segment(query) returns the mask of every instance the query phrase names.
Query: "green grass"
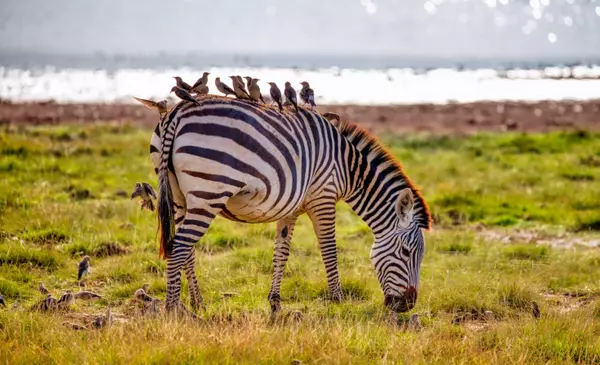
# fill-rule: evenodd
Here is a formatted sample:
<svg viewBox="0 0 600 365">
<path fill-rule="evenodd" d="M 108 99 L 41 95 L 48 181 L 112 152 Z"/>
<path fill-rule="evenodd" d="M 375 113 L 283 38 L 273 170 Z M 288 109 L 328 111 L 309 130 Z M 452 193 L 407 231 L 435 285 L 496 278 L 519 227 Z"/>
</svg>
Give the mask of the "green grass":
<svg viewBox="0 0 600 365">
<path fill-rule="evenodd" d="M 346 299 L 337 305 L 328 301 L 324 269 L 312 227 L 303 216 L 295 230 L 291 254 L 282 285 L 284 313 L 272 324 L 266 299 L 271 281 L 274 224 L 242 225 L 218 218 L 197 248 L 196 272 L 207 307 L 201 324 L 166 318 L 155 319 L 134 317 L 133 291 L 149 282 L 152 295 L 165 298 L 165 262 L 157 258 L 156 218 L 127 197 L 137 180 L 157 184 L 147 151 L 151 132 L 116 123 L 85 126 L 25 127 L 3 129 L 0 136 L 0 289 L 9 307 L 0 311 L 0 363 L 170 363 L 290 363 L 293 358 L 309 363 L 600 363 L 600 250 L 583 244 L 600 238 L 600 207 L 597 186 L 600 175 L 600 135 L 578 132 L 537 135 L 501 134 L 466 137 L 417 136 L 384 138 L 412 178 L 422 189 L 436 220 L 433 232 L 425 232 L 427 242 L 417 306 L 424 328 L 417 333 L 390 325 L 383 297 L 368 256 L 372 239 L 369 229 L 343 204 L 339 204 L 337 229 L 341 280 Z M 68 289 L 77 291 L 76 265 L 83 255 L 92 256 L 88 287 L 106 298 L 94 303 L 76 303 L 70 313 L 47 315 L 28 311 L 43 296 L 34 290 L 40 280 L 56 295 Z M 61 324 L 79 315 L 102 312 L 109 304 L 120 316 L 111 328 L 99 331 L 74 331 Z M 303 313 L 298 323 L 286 316 L 295 309 Z M 532 316 L 533 302 L 539 304 L 541 317 Z M 481 320 L 485 311 L 493 311 L 495 320 Z M 223 298 L 223 292 L 236 293 L 232 298 Z M 452 324 L 467 314 L 471 319 Z M 184 288 L 183 301 L 189 301 Z"/>
</svg>

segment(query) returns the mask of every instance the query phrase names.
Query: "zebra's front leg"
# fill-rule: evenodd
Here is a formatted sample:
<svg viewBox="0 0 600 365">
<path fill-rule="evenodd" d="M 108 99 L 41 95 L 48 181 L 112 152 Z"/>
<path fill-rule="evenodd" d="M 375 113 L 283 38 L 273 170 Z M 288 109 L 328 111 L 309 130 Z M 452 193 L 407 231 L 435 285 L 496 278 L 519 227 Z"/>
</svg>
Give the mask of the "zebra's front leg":
<svg viewBox="0 0 600 365">
<path fill-rule="evenodd" d="M 271 311 L 273 315 L 281 310 L 281 299 L 280 292 L 281 282 L 286 264 L 288 260 L 290 248 L 290 244 L 292 237 L 294 228 L 297 220 L 297 216 L 292 216 L 281 219 L 277 223 L 275 244 L 273 258 L 273 276 L 271 288 L 268 297 L 271 308 Z"/>
<path fill-rule="evenodd" d="M 339 277 L 338 268 L 337 250 L 335 236 L 335 206 L 336 202 L 335 197 L 330 197 L 324 196 L 307 204 L 307 212 L 312 222 L 318 240 L 321 253 L 325 268 L 331 301 L 340 302 L 343 298 Z"/>
<path fill-rule="evenodd" d="M 167 283 L 166 310 L 171 311 L 176 309 L 180 306 L 181 278 L 181 271 L 184 266 L 194 261 L 194 245 L 207 231 L 212 221 L 221 209 L 218 204 L 190 204 L 188 201 L 186 214 L 181 226 L 179 226 L 173 239 L 171 252 L 167 259 Z M 194 277 L 193 282 L 197 290 L 197 283 L 195 279 L 195 273 L 192 267 L 192 272 Z"/>
</svg>

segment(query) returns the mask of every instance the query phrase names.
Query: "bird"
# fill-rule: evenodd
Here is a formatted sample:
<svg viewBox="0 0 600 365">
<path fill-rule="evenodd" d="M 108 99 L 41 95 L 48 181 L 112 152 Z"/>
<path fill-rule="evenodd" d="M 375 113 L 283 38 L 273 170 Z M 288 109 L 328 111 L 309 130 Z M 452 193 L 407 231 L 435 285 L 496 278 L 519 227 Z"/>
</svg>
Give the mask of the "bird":
<svg viewBox="0 0 600 365">
<path fill-rule="evenodd" d="M 264 100 L 261 93 L 260 88 L 258 84 L 259 79 L 254 78 L 250 81 L 248 89 L 249 93 L 251 99 L 257 102 L 261 100 L 264 104 Z"/>
<path fill-rule="evenodd" d="M 44 294 L 49 294 L 49 293 L 48 289 L 44 286 L 43 282 L 39 282 L 37 290 L 41 293 Z"/>
<path fill-rule="evenodd" d="M 89 264 L 90 256 L 86 255 L 82 259 L 78 265 L 78 281 L 81 281 L 82 277 L 88 273 L 90 265 Z"/>
<path fill-rule="evenodd" d="M 229 76 L 232 80 L 233 89 L 236 96 L 237 97 L 241 99 L 250 99 L 250 95 L 248 93 L 245 89 L 242 81 L 236 76 Z"/>
<path fill-rule="evenodd" d="M 200 103 L 195 99 L 192 96 L 189 92 L 182 88 L 177 86 L 173 86 L 175 87 L 172 87 L 171 92 L 174 92 L 176 96 L 185 101 L 191 102 L 195 104 L 200 105 Z"/>
<path fill-rule="evenodd" d="M 40 302 L 37 306 L 37 308 L 38 308 L 42 311 L 56 310 L 58 308 L 58 304 L 56 298 L 52 297 L 51 293 L 46 295 L 48 296 Z"/>
<path fill-rule="evenodd" d="M 134 294 L 134 298 L 139 301 L 144 302 L 150 302 L 154 299 L 152 297 L 148 295 L 144 289 L 138 289 Z"/>
<path fill-rule="evenodd" d="M 282 95 L 280 90 L 277 85 L 273 82 L 269 82 L 270 88 L 270 95 L 273 101 L 277 103 L 278 106 L 280 111 L 284 110 L 283 109 L 282 102 Z"/>
<path fill-rule="evenodd" d="M 150 100 L 134 97 L 137 101 L 141 103 L 145 106 L 151 109 L 157 109 L 161 117 L 168 112 L 167 101 L 168 100 L 164 100 L 157 102 Z"/>
<path fill-rule="evenodd" d="M 187 83 L 183 81 L 181 77 L 177 76 L 174 76 L 174 77 L 176 81 L 176 85 L 181 88 L 188 92 L 190 92 L 190 91 L 192 87 Z"/>
<path fill-rule="evenodd" d="M 69 290 L 67 290 L 59 299 L 57 302 L 58 307 L 61 308 L 65 308 L 72 304 L 75 301 L 73 293 Z"/>
<path fill-rule="evenodd" d="M 302 88 L 300 92 L 300 97 L 302 101 L 306 104 L 310 104 L 313 109 L 316 105 L 314 101 L 314 92 L 312 88 L 310 88 L 309 83 L 305 81 L 301 82 Z"/>
<path fill-rule="evenodd" d="M 101 299 L 102 297 L 101 295 L 88 291 L 81 291 L 79 292 L 74 294 L 74 298 L 76 299 L 87 300 Z"/>
<path fill-rule="evenodd" d="M 189 90 L 191 93 L 204 94 L 208 94 L 208 78 L 209 72 L 204 72 L 202 77 L 199 78 Z"/>
<path fill-rule="evenodd" d="M 252 77 L 248 76 L 246 76 L 242 78 L 246 80 L 246 86 L 248 91 L 249 91 L 251 83 L 252 83 Z"/>
<path fill-rule="evenodd" d="M 292 104 L 295 108 L 297 112 L 298 110 L 297 99 L 297 95 L 295 89 L 292 87 L 290 82 L 286 82 L 285 85 L 284 93 L 286 100 Z"/>
<path fill-rule="evenodd" d="M 148 292 L 148 288 L 149 290 L 150 285 L 149 283 L 145 283 L 146 284 L 143 284 L 142 288 L 147 294 Z"/>
<path fill-rule="evenodd" d="M 100 329 L 104 327 L 112 325 L 113 318 L 112 314 L 111 309 L 112 308 L 108 307 L 105 315 L 100 315 L 95 317 L 94 321 L 90 324 L 96 329 Z"/>
<path fill-rule="evenodd" d="M 0 295 L 0 304 L 6 308 L 6 304 L 2 295 L 1 293 Z"/>
<path fill-rule="evenodd" d="M 155 207 L 152 198 L 157 199 L 157 196 L 152 186 L 145 182 L 137 182 L 135 189 L 131 196 L 131 200 L 138 196 L 142 198 L 141 202 L 141 207 L 142 209 L 146 208 L 151 211 L 154 211 Z"/>
<path fill-rule="evenodd" d="M 227 96 L 231 94 L 231 95 L 235 95 L 236 94 L 234 90 L 220 80 L 220 77 L 216 77 L 215 80 L 215 85 L 218 91 L 219 91 Z"/>
</svg>

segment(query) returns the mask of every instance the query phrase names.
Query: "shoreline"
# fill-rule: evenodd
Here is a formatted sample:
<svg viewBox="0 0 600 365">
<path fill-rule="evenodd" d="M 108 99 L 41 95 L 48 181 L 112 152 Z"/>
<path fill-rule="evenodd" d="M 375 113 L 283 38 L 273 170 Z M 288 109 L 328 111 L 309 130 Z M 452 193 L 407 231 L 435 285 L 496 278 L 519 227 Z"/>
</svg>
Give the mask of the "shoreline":
<svg viewBox="0 0 600 365">
<path fill-rule="evenodd" d="M 442 134 L 471 134 L 481 132 L 503 132 L 507 131 L 526 132 L 544 132 L 570 130 L 600 131 L 600 99 L 580 101 L 543 101 L 539 102 L 487 101 L 468 103 L 391 105 L 383 106 L 349 105 L 324 105 L 316 107 L 319 112 L 333 112 L 377 134 L 427 133 Z M 18 103 L 0 100 L 0 125 L 27 125 L 88 123 L 112 121 L 152 127 L 157 121 L 157 113 L 140 105 L 130 104 L 104 104 L 70 103 L 60 104 L 52 101 L 44 102 Z"/>
</svg>

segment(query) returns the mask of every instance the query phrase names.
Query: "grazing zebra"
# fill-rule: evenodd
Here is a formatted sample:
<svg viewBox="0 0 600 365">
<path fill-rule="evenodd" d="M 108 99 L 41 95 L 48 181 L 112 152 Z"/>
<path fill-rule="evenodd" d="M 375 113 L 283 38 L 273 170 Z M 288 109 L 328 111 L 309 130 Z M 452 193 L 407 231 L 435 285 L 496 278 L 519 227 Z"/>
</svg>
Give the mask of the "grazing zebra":
<svg viewBox="0 0 600 365">
<path fill-rule="evenodd" d="M 214 218 L 219 215 L 231 220 L 250 223 L 277 222 L 273 264 L 274 273 L 268 298 L 273 312 L 280 311 L 280 284 L 289 254 L 292 235 L 298 216 L 306 212 L 314 225 L 325 267 L 330 294 L 333 300 L 342 300 L 342 293 L 338 274 L 335 235 L 335 209 L 337 201 L 344 200 L 370 226 L 375 237 L 370 256 L 385 297 L 384 303 L 390 309 L 399 312 L 410 310 L 416 302 L 420 267 L 424 251 L 423 229 L 430 229 L 431 217 L 423 197 L 404 173 L 399 163 L 368 133 L 354 125 L 344 122 L 333 124 L 314 111 L 300 108 L 298 113 L 257 104 L 246 100 L 211 97 L 199 100 L 199 106 L 189 102 L 181 102 L 162 118 L 152 137 L 150 150 L 155 170 L 159 176 L 159 193 L 158 206 L 161 241 L 161 256 L 167 259 L 167 309 L 173 309 L 180 305 L 181 269 L 185 271 L 190 284 L 191 305 L 195 308 L 202 302 L 194 270 L 195 253 L 194 244 L 205 234 Z"/>
</svg>

